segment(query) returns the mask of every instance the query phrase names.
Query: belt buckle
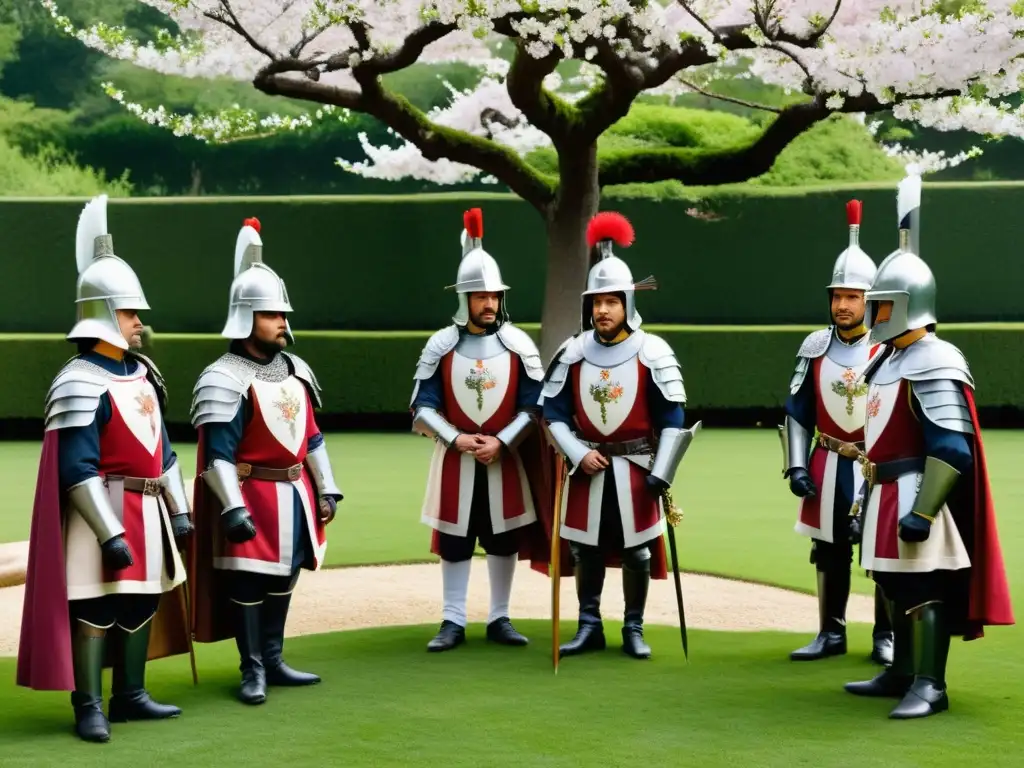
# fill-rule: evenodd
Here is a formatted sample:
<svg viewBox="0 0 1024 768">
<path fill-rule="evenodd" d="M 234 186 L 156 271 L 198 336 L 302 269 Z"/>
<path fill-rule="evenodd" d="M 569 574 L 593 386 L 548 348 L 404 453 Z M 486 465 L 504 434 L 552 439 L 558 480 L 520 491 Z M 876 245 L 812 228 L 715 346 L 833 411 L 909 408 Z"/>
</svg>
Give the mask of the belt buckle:
<svg viewBox="0 0 1024 768">
<path fill-rule="evenodd" d="M 302 468 L 301 464 L 297 464 L 288 468 L 287 474 L 289 481 L 297 481 L 301 476 L 301 472 Z"/>
<path fill-rule="evenodd" d="M 144 482 L 143 495 L 152 496 L 159 496 L 161 491 L 161 485 L 159 479 L 146 478 Z"/>
<path fill-rule="evenodd" d="M 251 473 L 252 469 L 252 465 L 245 463 L 238 463 L 236 466 L 236 472 L 239 479 L 243 479 L 248 477 Z"/>
</svg>

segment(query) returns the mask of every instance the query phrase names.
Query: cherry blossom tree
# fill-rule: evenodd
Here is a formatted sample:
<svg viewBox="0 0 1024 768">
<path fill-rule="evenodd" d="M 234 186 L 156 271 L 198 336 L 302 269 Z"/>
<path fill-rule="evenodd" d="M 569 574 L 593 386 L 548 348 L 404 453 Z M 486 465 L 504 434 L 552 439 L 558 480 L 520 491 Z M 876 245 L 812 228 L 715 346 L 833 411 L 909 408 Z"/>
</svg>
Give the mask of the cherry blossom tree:
<svg viewBox="0 0 1024 768">
<path fill-rule="evenodd" d="M 984 134 L 1022 136 L 1022 111 L 1001 101 L 1024 83 L 1024 0 L 140 0 L 172 17 L 179 28 L 143 44 L 121 29 L 100 23 L 77 29 L 52 0 L 39 0 L 61 29 L 109 55 L 161 72 L 198 76 L 226 75 L 251 82 L 260 92 L 311 103 L 310 113 L 298 118 L 260 115 L 241 107 L 214 115 L 175 115 L 158 106 L 136 104 L 113 84 L 104 84 L 109 94 L 143 119 L 185 136 L 221 142 L 286 130 L 358 112 L 376 117 L 404 142 L 398 147 L 363 145 L 368 161 L 339 160 L 348 171 L 381 178 L 415 177 L 445 184 L 480 178 L 504 185 L 538 210 L 547 232 L 548 250 L 542 350 L 546 357 L 578 324 L 578 298 L 590 259 L 584 236 L 587 219 L 597 211 L 603 186 L 674 180 L 693 186 L 742 182 L 767 172 L 790 141 L 833 113 L 891 113 L 899 119 L 943 130 L 966 128 Z M 744 63 L 750 75 L 802 95 L 801 100 L 779 109 L 757 138 L 726 148 L 660 148 L 598 153 L 598 137 L 627 114 L 640 94 L 713 93 L 717 76 Z M 465 61 L 481 67 L 483 78 L 471 92 L 455 92 L 448 108 L 425 113 L 388 87 L 382 79 L 417 62 Z M 550 145 L 558 156 L 558 176 L 545 175 L 524 160 L 527 151 Z"/>
</svg>

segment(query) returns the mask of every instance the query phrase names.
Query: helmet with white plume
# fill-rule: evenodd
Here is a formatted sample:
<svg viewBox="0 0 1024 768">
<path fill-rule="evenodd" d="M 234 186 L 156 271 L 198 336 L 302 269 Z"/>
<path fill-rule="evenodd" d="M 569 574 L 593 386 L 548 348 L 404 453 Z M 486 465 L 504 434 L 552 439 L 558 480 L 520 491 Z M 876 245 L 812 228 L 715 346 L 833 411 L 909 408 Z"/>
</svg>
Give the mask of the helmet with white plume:
<svg viewBox="0 0 1024 768">
<path fill-rule="evenodd" d="M 249 218 L 244 220 L 236 240 L 234 259 L 234 278 L 230 288 L 228 319 L 220 335 L 230 339 L 247 339 L 252 333 L 254 312 L 292 312 L 285 283 L 262 259 L 263 244 L 260 235 L 261 225 L 257 218 Z M 289 345 L 295 342 L 286 317 L 286 336 Z"/>
<path fill-rule="evenodd" d="M 926 327 L 937 322 L 935 310 L 936 285 L 933 273 L 919 255 L 921 190 L 921 177 L 911 172 L 899 185 L 897 198 L 899 231 L 899 247 L 886 258 L 879 267 L 871 288 L 865 295 L 867 302 L 866 320 L 871 326 L 871 342 L 878 343 L 891 340 L 910 330 Z M 875 322 L 880 302 L 893 302 L 890 316 L 882 322 Z"/>
<path fill-rule="evenodd" d="M 112 237 L 107 228 L 107 195 L 101 195 L 88 202 L 80 214 L 76 235 L 76 259 L 78 274 L 76 289 L 76 323 L 67 335 L 68 340 L 89 339 L 100 339 L 126 351 L 129 347 L 121 331 L 116 310 L 150 310 L 137 276 L 130 266 L 114 253 Z"/>
</svg>

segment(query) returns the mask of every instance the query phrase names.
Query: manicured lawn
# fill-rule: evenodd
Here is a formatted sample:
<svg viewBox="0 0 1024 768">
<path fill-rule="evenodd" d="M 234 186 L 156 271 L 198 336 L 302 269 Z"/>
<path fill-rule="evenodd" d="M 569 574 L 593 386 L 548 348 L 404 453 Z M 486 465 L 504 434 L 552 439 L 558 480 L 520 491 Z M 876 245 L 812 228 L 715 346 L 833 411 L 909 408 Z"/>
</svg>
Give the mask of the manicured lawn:
<svg viewBox="0 0 1024 768">
<path fill-rule="evenodd" d="M 479 766 L 511 763 L 518 767 L 678 765 L 711 766 L 874 766 L 1019 765 L 1022 747 L 1024 656 L 1019 628 L 994 628 L 983 641 L 953 644 L 949 667 L 951 713 L 907 724 L 886 719 L 892 700 L 862 700 L 842 692 L 843 682 L 869 677 L 878 669 L 858 654 L 814 664 L 792 664 L 787 658 L 796 641 L 789 633 L 690 633 L 691 663 L 683 660 L 676 628 L 650 626 L 646 634 L 656 656 L 647 663 L 626 658 L 618 650 L 618 622 L 607 621 L 608 652 L 564 660 L 557 678 L 550 670 L 550 627 L 545 621 L 516 623 L 533 641 L 527 649 L 498 649 L 483 642 L 481 625 L 471 626 L 468 645 L 450 654 L 428 655 L 423 648 L 435 627 L 400 627 L 289 639 L 285 655 L 296 667 L 320 672 L 326 682 L 310 689 L 275 690 L 265 707 L 247 708 L 232 699 L 238 663 L 233 641 L 197 648 L 201 686 L 192 687 L 186 656 L 152 663 L 147 684 L 157 698 L 181 705 L 186 713 L 178 721 L 114 726 L 114 741 L 105 746 L 80 744 L 71 734 L 72 714 L 67 694 L 34 692 L 14 687 L 15 659 L 0 660 L 0 766 L 230 765 L 267 766 L 307 763 L 353 766 Z M 774 430 L 708 431 L 693 444 L 674 491 L 687 516 L 678 530 L 683 567 L 810 590 L 814 579 L 805 541 L 792 532 L 795 502 L 779 477 L 779 446 Z M 428 530 L 417 521 L 431 444 L 409 435 L 334 434 L 327 439 L 347 499 L 331 531 L 330 564 L 404 561 L 428 557 Z M 1017 463 L 1024 450 L 1024 434 L 992 431 L 986 437 L 1004 553 L 1019 615 L 1024 586 L 1021 510 L 1024 492 Z M 0 541 L 26 536 L 39 446 L 0 444 Z M 868 648 L 868 626 L 851 625 L 851 648 Z M 186 466 L 195 461 L 188 446 L 177 446 Z M 854 588 L 866 594 L 871 584 L 858 573 Z M 566 621 L 562 637 L 570 637 L 575 623 Z"/>
<path fill-rule="evenodd" d="M 1024 667 L 1018 650 L 985 642 L 954 645 L 950 666 L 951 712 L 919 722 L 888 721 L 892 701 L 859 699 L 841 691 L 844 682 L 872 675 L 876 667 L 856 656 L 812 664 L 791 664 L 786 657 L 794 638 L 781 633 L 692 633 L 690 664 L 685 663 L 673 628 L 651 628 L 648 635 L 656 656 L 646 663 L 624 657 L 615 640 L 605 653 L 563 660 L 559 675 L 552 675 L 547 648 L 548 628 L 543 622 L 520 622 L 534 641 L 527 649 L 505 649 L 483 643 L 481 626 L 472 627 L 469 644 L 448 654 L 426 654 L 424 644 L 432 628 L 389 628 L 288 640 L 286 655 L 297 668 L 317 671 L 326 682 L 310 689 L 272 690 L 266 705 L 249 708 L 233 700 L 237 662 L 232 643 L 199 647 L 200 686 L 193 689 L 184 657 L 152 663 L 148 682 L 155 696 L 183 707 L 184 715 L 176 721 L 115 725 L 108 745 L 83 744 L 71 735 L 72 713 L 66 694 L 46 694 L 0 685 L 0 766 L 229 766 L 333 765 L 354 766 L 485 766 L 511 764 L 523 768 L 563 766 L 851 766 L 881 768 L 982 764 L 996 766 L 1019 765 L 1024 736 L 1019 726 L 1024 710 L 1019 691 Z M 14 660 L 1 660 L 0 679 L 14 680 Z M 867 647 L 866 628 L 856 627 L 858 646 Z"/>
</svg>

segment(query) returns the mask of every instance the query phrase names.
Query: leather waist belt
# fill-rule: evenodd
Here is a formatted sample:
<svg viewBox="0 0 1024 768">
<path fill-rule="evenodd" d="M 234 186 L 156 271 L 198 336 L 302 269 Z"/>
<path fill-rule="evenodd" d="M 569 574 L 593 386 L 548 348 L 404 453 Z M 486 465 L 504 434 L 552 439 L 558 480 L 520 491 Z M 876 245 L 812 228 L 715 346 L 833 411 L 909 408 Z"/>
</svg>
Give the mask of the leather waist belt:
<svg viewBox="0 0 1024 768">
<path fill-rule="evenodd" d="M 865 460 L 862 464 L 862 473 L 870 485 L 890 483 L 895 481 L 899 476 L 911 472 L 923 472 L 926 460 L 922 457 L 913 457 L 874 464 Z"/>
<path fill-rule="evenodd" d="M 109 475 L 105 477 L 107 481 L 121 481 L 125 490 L 137 492 L 147 496 L 160 496 L 162 492 L 162 487 L 159 478 L 143 478 Z"/>
<path fill-rule="evenodd" d="M 651 445 L 648 439 L 644 438 L 639 438 L 633 440 L 618 442 L 604 442 L 600 443 L 581 440 L 582 443 L 592 449 L 596 450 L 604 456 L 620 456 L 646 454 L 651 452 Z"/>
<path fill-rule="evenodd" d="M 285 482 L 296 481 L 301 477 L 302 464 L 298 464 L 285 468 L 275 468 L 261 467 L 239 462 L 237 466 L 237 474 L 240 481 L 248 478 L 261 480 Z"/>
<path fill-rule="evenodd" d="M 823 433 L 819 433 L 818 444 L 825 449 L 851 459 L 860 459 L 863 455 L 864 442 L 859 442 L 851 443 L 843 441 Z"/>
</svg>

